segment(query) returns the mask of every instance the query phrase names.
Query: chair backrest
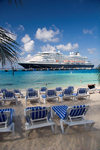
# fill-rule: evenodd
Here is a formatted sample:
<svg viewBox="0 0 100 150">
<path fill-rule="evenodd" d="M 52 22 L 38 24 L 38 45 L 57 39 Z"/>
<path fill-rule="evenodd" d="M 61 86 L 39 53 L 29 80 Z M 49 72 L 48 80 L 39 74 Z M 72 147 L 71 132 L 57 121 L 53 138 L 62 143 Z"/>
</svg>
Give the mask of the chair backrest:
<svg viewBox="0 0 100 150">
<path fill-rule="evenodd" d="M 27 95 L 28 97 L 32 97 L 37 96 L 38 98 L 38 91 L 34 90 L 35 91 L 28 92 Z"/>
<path fill-rule="evenodd" d="M 62 91 L 62 87 L 56 87 L 56 90 L 57 92 Z"/>
<path fill-rule="evenodd" d="M 7 92 L 7 89 L 1 89 L 2 94 L 3 93 Z"/>
<path fill-rule="evenodd" d="M 70 118 L 76 118 L 81 117 L 85 115 L 89 107 L 88 105 L 79 105 L 81 106 L 77 106 L 69 107 L 67 110 L 67 117 Z"/>
<path fill-rule="evenodd" d="M 43 119 L 47 117 L 48 117 L 48 108 L 46 107 L 42 107 L 38 106 L 36 107 L 28 107 L 25 109 L 26 113 L 26 117 L 27 116 L 33 120 Z"/>
<path fill-rule="evenodd" d="M 14 89 L 14 93 L 20 93 L 20 90 L 18 89 Z"/>
<path fill-rule="evenodd" d="M 69 86 L 68 89 L 72 90 L 72 93 L 74 91 L 74 87 L 73 86 Z"/>
<path fill-rule="evenodd" d="M 65 95 L 72 95 L 73 93 L 72 89 L 65 89 L 63 93 Z"/>
<path fill-rule="evenodd" d="M 55 96 L 56 96 L 56 91 L 54 90 L 47 90 L 46 96 L 47 95 L 48 97 Z"/>
<path fill-rule="evenodd" d="M 35 90 L 33 88 L 29 88 L 28 87 L 27 92 L 31 92 Z"/>
<path fill-rule="evenodd" d="M 4 93 L 6 94 L 3 95 L 3 98 L 11 98 L 15 97 L 15 95 L 12 91 L 8 91 Z"/>
<path fill-rule="evenodd" d="M 6 120 L 9 125 L 11 122 L 12 122 L 14 109 L 10 108 L 5 108 L 7 109 L 0 109 L 0 122 L 6 122 Z"/>
<path fill-rule="evenodd" d="M 40 91 L 43 92 L 45 92 L 47 89 L 47 87 L 41 87 Z"/>
<path fill-rule="evenodd" d="M 85 88 L 79 88 L 77 92 L 79 94 L 87 94 L 87 89 Z"/>
</svg>

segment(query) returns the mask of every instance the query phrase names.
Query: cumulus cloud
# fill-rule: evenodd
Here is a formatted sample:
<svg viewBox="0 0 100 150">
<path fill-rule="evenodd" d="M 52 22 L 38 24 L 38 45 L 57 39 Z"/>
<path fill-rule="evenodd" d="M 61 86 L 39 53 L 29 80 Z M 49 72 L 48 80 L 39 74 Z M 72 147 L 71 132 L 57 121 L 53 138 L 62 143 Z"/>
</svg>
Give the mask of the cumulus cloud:
<svg viewBox="0 0 100 150">
<path fill-rule="evenodd" d="M 86 34 L 93 34 L 93 30 L 91 29 L 92 30 L 87 29 L 83 29 L 83 33 Z"/>
<path fill-rule="evenodd" d="M 44 42 L 58 42 L 59 40 L 60 39 L 56 36 L 59 35 L 60 32 L 59 29 L 56 29 L 56 31 L 52 30 L 53 29 L 47 30 L 46 27 L 43 28 L 41 29 L 42 28 L 38 28 L 36 32 L 36 36 L 35 34 L 36 39 L 40 40 Z"/>
<path fill-rule="evenodd" d="M 55 51 L 56 50 L 55 46 L 53 46 L 49 44 L 46 45 L 41 47 L 42 51 Z"/>
<path fill-rule="evenodd" d="M 96 48 L 88 48 L 88 52 L 91 54 L 93 54 L 96 50 Z"/>
<path fill-rule="evenodd" d="M 18 30 L 20 31 L 24 31 L 24 26 L 23 25 L 19 25 Z"/>
<path fill-rule="evenodd" d="M 57 49 L 59 50 L 68 51 L 76 49 L 79 47 L 78 43 L 73 44 L 69 43 L 65 45 L 61 44 L 56 46 Z"/>
<path fill-rule="evenodd" d="M 23 46 L 25 51 L 28 52 L 32 51 L 34 48 L 34 41 L 32 40 L 31 39 L 29 35 L 27 34 L 20 40 L 22 41 L 24 45 Z"/>
</svg>

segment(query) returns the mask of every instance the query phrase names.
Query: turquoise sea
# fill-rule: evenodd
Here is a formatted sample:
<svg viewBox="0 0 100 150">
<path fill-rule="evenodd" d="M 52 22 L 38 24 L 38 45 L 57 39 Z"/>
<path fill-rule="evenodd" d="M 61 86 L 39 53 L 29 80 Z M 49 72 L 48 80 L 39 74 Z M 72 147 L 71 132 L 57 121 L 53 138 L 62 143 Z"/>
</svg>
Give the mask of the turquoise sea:
<svg viewBox="0 0 100 150">
<path fill-rule="evenodd" d="M 95 83 L 97 85 L 99 84 L 98 79 L 98 71 L 94 69 L 92 70 L 71 70 L 61 71 L 63 70 L 57 71 L 22 71 L 20 70 L 15 72 L 13 76 L 13 74 L 12 71 L 4 72 L 6 71 L 0 71 L 0 88 L 5 88 L 12 89 L 16 88 L 21 89 L 25 89 L 30 88 L 32 87 L 37 89 L 41 87 L 42 86 L 47 86 L 49 88 L 54 88 L 58 86 L 65 87 L 72 85 L 75 86 L 83 86 L 89 84 Z"/>
</svg>

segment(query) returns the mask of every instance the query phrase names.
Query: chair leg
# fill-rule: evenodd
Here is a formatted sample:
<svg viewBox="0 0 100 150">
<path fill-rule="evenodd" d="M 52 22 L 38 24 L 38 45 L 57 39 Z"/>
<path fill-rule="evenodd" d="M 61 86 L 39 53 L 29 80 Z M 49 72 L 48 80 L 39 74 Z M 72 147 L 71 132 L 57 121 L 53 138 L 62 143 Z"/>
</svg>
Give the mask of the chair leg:
<svg viewBox="0 0 100 150">
<path fill-rule="evenodd" d="M 27 139 L 29 136 L 29 131 L 26 130 L 25 132 L 26 136 Z"/>
<path fill-rule="evenodd" d="M 53 118 L 54 114 L 54 112 L 51 107 L 51 118 Z"/>
<path fill-rule="evenodd" d="M 13 122 L 12 124 L 12 128 L 11 126 L 12 133 L 13 137 L 15 133 L 15 126 Z"/>
<path fill-rule="evenodd" d="M 62 134 L 64 134 L 64 131 L 63 120 L 60 120 L 61 130 L 62 130 Z"/>
<path fill-rule="evenodd" d="M 25 104 L 27 107 L 27 99 L 25 97 Z"/>
<path fill-rule="evenodd" d="M 68 125 L 66 130 L 66 134 L 68 131 L 70 126 Z"/>
<path fill-rule="evenodd" d="M 54 134 L 54 125 L 51 125 L 51 129 Z"/>
<path fill-rule="evenodd" d="M 46 104 L 46 99 L 44 97 L 43 102 L 44 100 L 44 104 Z"/>
</svg>

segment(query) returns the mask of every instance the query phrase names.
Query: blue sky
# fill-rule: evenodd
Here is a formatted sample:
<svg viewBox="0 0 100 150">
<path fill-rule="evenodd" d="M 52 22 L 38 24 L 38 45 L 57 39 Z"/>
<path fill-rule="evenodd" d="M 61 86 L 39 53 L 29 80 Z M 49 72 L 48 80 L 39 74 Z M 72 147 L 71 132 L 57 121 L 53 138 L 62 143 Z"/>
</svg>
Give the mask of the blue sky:
<svg viewBox="0 0 100 150">
<path fill-rule="evenodd" d="M 83 56 L 87 56 L 90 61 L 97 66 L 100 62 L 100 48 L 99 50 L 100 44 L 100 0 L 22 0 L 22 5 L 18 4 L 17 8 L 14 3 L 10 4 L 9 5 L 7 0 L 0 0 L 0 26 L 1 26 L 7 29 L 15 34 L 13 37 L 20 45 L 22 51 L 20 55 L 22 60 L 27 60 L 31 58 L 35 54 L 39 51 L 48 50 L 55 50 L 53 49 L 59 50 L 65 54 L 69 54 L 70 51 L 79 51 Z"/>
</svg>

